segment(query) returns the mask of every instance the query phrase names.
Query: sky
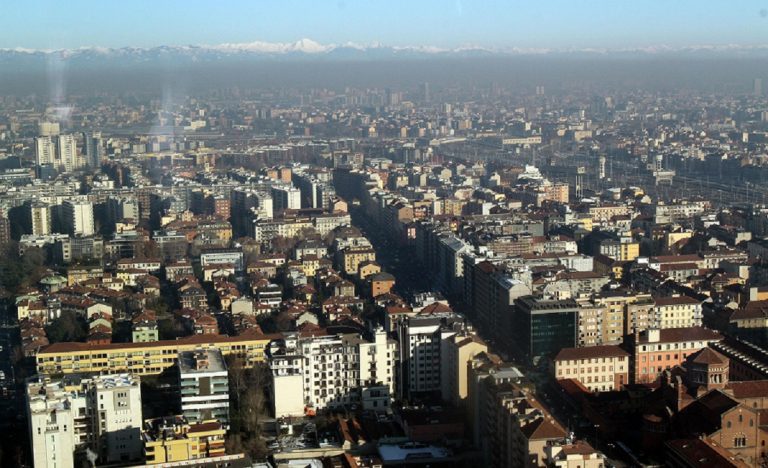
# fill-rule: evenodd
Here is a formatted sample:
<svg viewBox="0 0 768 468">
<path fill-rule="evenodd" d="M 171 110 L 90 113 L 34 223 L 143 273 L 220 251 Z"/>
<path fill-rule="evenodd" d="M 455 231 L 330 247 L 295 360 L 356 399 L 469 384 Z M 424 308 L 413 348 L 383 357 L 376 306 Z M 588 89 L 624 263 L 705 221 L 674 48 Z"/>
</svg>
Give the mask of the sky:
<svg viewBox="0 0 768 468">
<path fill-rule="evenodd" d="M 768 44 L 768 0 L 529 0 L 523 1 L 475 0 L 186 0 L 3 0 L 0 12 L 0 48 L 58 49 L 95 46 L 106 47 L 150 47 L 162 45 L 210 45 L 258 41 L 273 42 L 293 42 L 306 37 L 325 45 L 352 42 L 359 44 L 379 43 L 394 46 L 434 46 L 446 48 L 477 46 L 494 48 L 561 49 L 605 48 L 614 49 L 662 46 L 679 47 L 728 44 L 751 45 Z"/>
</svg>

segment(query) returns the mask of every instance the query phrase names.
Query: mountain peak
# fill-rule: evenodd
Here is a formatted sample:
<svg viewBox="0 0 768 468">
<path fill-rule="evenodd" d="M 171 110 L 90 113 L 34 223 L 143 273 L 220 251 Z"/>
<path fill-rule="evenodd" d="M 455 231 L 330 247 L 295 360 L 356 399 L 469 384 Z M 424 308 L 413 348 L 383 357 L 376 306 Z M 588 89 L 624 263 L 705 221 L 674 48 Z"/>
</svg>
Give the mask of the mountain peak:
<svg viewBox="0 0 768 468">
<path fill-rule="evenodd" d="M 245 58 L 311 57 L 338 59 L 419 58 L 436 57 L 523 56 L 562 55 L 593 57 L 631 56 L 644 57 L 650 56 L 721 57 L 756 57 L 765 58 L 768 54 L 768 45 L 701 45 L 681 47 L 673 47 L 661 44 L 644 47 L 608 49 L 598 48 L 573 48 L 565 49 L 509 47 L 493 48 L 471 45 L 449 48 L 426 45 L 408 46 L 390 46 L 375 42 L 367 44 L 348 42 L 337 44 L 323 44 L 309 38 L 302 38 L 293 42 L 275 42 L 257 41 L 241 43 L 225 43 L 214 45 L 159 46 L 146 48 L 132 47 L 115 48 L 95 47 L 84 47 L 69 49 L 51 49 L 41 50 L 22 48 L 0 48 L 0 64 L 10 64 L 15 60 L 40 60 L 53 55 L 60 59 L 69 61 L 86 60 L 90 63 L 111 59 L 144 61 L 157 59 L 187 61 L 220 61 L 228 58 L 241 59 Z"/>
</svg>

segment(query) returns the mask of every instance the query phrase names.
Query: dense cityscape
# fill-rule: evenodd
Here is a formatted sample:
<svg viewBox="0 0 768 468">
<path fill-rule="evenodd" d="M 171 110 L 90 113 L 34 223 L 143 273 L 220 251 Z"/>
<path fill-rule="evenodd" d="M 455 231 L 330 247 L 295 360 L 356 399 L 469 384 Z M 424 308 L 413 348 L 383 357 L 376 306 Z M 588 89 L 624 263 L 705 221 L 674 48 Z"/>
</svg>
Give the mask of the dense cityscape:
<svg viewBox="0 0 768 468">
<path fill-rule="evenodd" d="M 559 468 L 768 466 L 768 87 L 768 68 L 753 66 L 761 51 L 723 49 L 651 55 L 506 56 L 478 49 L 444 50 L 322 45 L 306 39 L 288 44 L 35 51 L 0 48 L 0 139 L 0 465 L 12 467 L 233 467 L 237 468 L 526 467 Z"/>
</svg>

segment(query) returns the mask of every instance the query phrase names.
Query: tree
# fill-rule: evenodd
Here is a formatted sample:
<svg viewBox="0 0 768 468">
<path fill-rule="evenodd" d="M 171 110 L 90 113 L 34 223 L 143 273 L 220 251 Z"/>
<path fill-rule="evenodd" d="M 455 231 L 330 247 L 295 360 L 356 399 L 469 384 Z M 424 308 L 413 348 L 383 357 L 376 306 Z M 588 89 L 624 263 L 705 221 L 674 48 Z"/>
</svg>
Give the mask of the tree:
<svg viewBox="0 0 768 468">
<path fill-rule="evenodd" d="M 274 324 L 277 330 L 278 331 L 283 332 L 290 331 L 293 325 L 293 319 L 291 314 L 286 311 L 280 311 L 274 319 Z"/>
<path fill-rule="evenodd" d="M 67 310 L 62 312 L 60 317 L 52 321 L 45 328 L 48 339 L 50 343 L 62 342 L 83 341 L 87 335 L 87 326 L 82 318 L 77 316 L 74 312 Z"/>
<path fill-rule="evenodd" d="M 165 299 L 161 297 L 157 297 L 149 300 L 146 305 L 146 308 L 154 311 L 157 318 L 162 318 L 167 317 L 170 312 L 169 308 L 168 303 Z"/>
<path fill-rule="evenodd" d="M 1 253 L 0 264 L 0 282 L 10 293 L 15 294 L 22 288 L 36 284 L 43 276 L 47 272 L 44 266 L 45 260 L 45 256 L 43 251 L 38 248 L 30 248 L 25 251 L 24 255 L 19 255 L 18 243 L 12 242 L 7 244 Z"/>
<path fill-rule="evenodd" d="M 153 240 L 149 240 L 141 243 L 137 246 L 135 253 L 135 258 L 158 258 L 161 256 L 159 247 L 157 243 Z"/>
<path fill-rule="evenodd" d="M 242 451 L 247 453 L 255 459 L 263 459 L 269 454 L 265 443 L 261 438 L 261 422 L 266 415 L 266 391 L 268 383 L 266 365 L 247 366 L 241 357 L 228 357 L 227 361 L 229 373 L 230 393 L 231 402 L 230 415 L 231 430 L 226 442 L 227 450 L 234 452 Z"/>
<path fill-rule="evenodd" d="M 270 241 L 271 247 L 271 251 L 275 253 L 286 253 L 293 249 L 298 241 L 298 238 L 280 236 L 276 236 Z"/>
</svg>

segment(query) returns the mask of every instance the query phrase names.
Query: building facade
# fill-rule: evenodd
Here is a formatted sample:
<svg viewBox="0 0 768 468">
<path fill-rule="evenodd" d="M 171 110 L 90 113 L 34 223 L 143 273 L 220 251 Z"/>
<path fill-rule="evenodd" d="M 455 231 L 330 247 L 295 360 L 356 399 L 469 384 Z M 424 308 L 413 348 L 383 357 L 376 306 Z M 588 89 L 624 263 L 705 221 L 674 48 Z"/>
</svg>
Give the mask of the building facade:
<svg viewBox="0 0 768 468">
<path fill-rule="evenodd" d="M 179 380 L 181 396 L 181 410 L 184 417 L 191 423 L 197 423 L 210 420 L 216 420 L 226 427 L 229 422 L 229 391 L 227 367 L 221 352 L 217 349 L 204 349 L 200 348 L 193 351 L 183 351 L 179 353 Z"/>
</svg>

